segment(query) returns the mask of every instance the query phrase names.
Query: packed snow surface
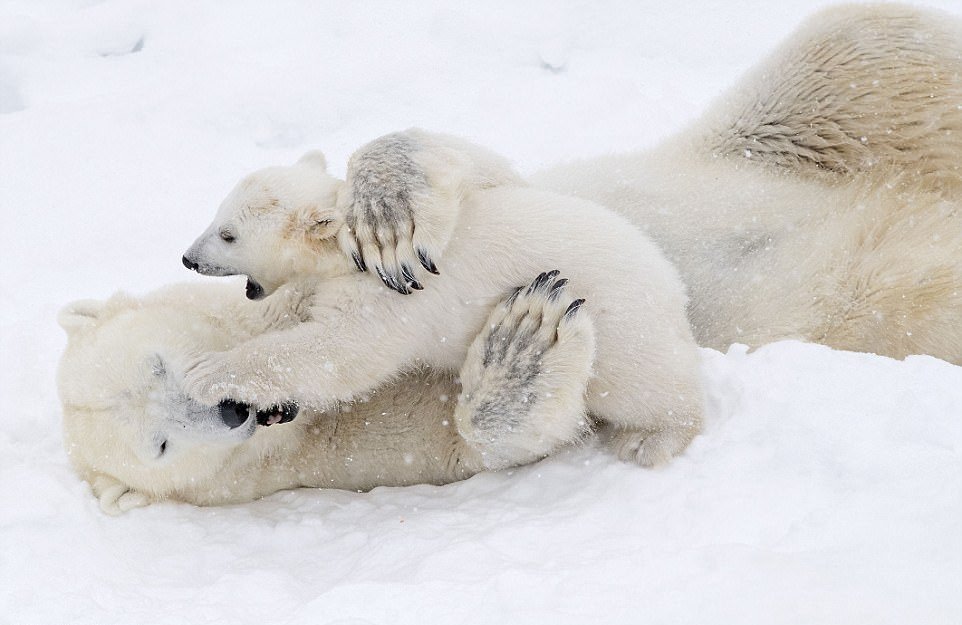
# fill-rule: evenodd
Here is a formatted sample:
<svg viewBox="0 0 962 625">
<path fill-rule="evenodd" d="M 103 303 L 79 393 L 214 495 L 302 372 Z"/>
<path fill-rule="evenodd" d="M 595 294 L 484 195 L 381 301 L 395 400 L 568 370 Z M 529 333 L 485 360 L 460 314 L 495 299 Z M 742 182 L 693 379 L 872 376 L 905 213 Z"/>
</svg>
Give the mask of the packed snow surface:
<svg viewBox="0 0 962 625">
<path fill-rule="evenodd" d="M 339 174 L 351 150 L 382 133 L 417 125 L 467 136 L 509 156 L 526 174 L 558 160 L 647 147 L 677 130 L 823 2 L 510 2 L 480 3 L 206 2 L 11 2 L 0 3 L 0 285 L 0 372 L 4 425 L 0 430 L 0 624 L 205 623 L 482 623 L 957 624 L 962 618 L 962 369 L 929 357 L 901 361 L 785 341 L 757 350 L 703 351 L 708 407 L 707 429 L 683 456 L 664 469 L 646 470 L 619 462 L 591 445 L 515 471 L 480 475 L 459 484 L 352 492 L 309 490 L 281 493 L 249 505 L 204 509 L 168 503 L 108 518 L 69 467 L 63 450 L 53 372 L 66 338 L 53 320 L 59 307 L 75 298 L 105 297 L 121 287 L 139 294 L 175 280 L 196 280 L 178 260 L 237 177 L 262 165 L 291 162 L 307 149 L 322 148 Z M 956 0 L 935 4 L 962 15 Z"/>
</svg>

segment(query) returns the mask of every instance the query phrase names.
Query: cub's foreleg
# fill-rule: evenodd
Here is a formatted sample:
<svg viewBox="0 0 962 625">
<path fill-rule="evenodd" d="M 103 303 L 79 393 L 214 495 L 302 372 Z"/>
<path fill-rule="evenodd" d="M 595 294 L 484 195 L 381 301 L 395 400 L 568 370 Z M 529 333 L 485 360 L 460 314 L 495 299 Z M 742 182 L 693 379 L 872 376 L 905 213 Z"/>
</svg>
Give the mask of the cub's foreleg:
<svg viewBox="0 0 962 625">
<path fill-rule="evenodd" d="M 338 233 L 338 242 L 343 252 L 352 258 L 358 270 L 375 272 L 388 288 L 407 295 L 423 288 L 421 282 L 427 275 L 423 272 L 439 273 L 437 265 L 451 237 L 457 221 L 463 197 L 475 189 L 507 184 L 521 184 L 521 180 L 502 157 L 458 138 L 416 129 L 388 134 L 361 147 L 350 157 L 345 185 L 338 198 L 338 205 L 345 215 L 345 224 Z"/>
</svg>

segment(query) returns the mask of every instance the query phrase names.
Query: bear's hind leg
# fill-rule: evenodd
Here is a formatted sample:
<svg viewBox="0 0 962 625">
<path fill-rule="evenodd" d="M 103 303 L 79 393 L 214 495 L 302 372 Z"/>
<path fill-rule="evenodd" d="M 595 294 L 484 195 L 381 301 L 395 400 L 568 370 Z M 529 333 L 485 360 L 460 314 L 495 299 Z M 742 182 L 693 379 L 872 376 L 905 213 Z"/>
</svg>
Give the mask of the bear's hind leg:
<svg viewBox="0 0 962 625">
<path fill-rule="evenodd" d="M 704 401 L 697 348 L 690 336 L 681 335 L 648 351 L 627 349 L 630 338 L 621 337 L 620 353 L 614 354 L 610 337 L 603 337 L 609 344 L 599 343 L 599 352 L 610 357 L 597 363 L 597 376 L 589 388 L 588 405 L 591 415 L 607 424 L 608 444 L 620 459 L 649 467 L 664 464 L 682 452 L 701 431 L 703 423 Z M 661 333 L 661 339 L 673 334 L 668 330 Z"/>
<path fill-rule="evenodd" d="M 713 157 L 726 157 L 818 178 L 827 182 L 878 172 L 881 182 L 888 182 L 890 169 L 910 175 L 955 198 L 962 190 L 962 49 L 959 23 L 950 16 L 900 5 L 840 6 L 824 10 L 812 17 L 768 60 L 757 66 L 708 118 L 708 126 L 700 128 L 703 145 Z"/>
<path fill-rule="evenodd" d="M 590 319 L 579 311 L 583 300 L 571 300 L 565 293 L 566 280 L 557 278 L 558 272 L 541 273 L 529 286 L 519 288 L 496 308 L 471 346 L 460 374 L 462 392 L 454 416 L 460 433 L 470 446 L 480 453 L 486 468 L 497 469 L 535 461 L 584 436 L 591 426 L 585 411 L 585 392 L 594 356 L 594 332 Z"/>
<path fill-rule="evenodd" d="M 101 510 L 105 513 L 114 516 L 122 514 L 133 509 L 146 506 L 151 503 L 148 496 L 132 489 L 126 485 L 111 477 L 100 475 L 92 480 L 91 485 L 94 495 L 98 498 Z"/>
<path fill-rule="evenodd" d="M 609 444 L 621 460 L 636 462 L 641 465 L 649 467 L 665 464 L 686 449 L 692 440 L 700 431 L 700 426 L 695 427 L 668 427 L 660 429 L 630 428 L 619 428 L 610 433 Z M 696 420 L 700 425 L 700 415 Z"/>
</svg>

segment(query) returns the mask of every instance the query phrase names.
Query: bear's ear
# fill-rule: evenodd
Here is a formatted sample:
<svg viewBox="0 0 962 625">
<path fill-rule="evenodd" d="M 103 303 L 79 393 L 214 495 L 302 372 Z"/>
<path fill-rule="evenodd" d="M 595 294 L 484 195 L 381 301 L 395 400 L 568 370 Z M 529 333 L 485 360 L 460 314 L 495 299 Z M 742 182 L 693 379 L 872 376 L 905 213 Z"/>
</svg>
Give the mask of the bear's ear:
<svg viewBox="0 0 962 625">
<path fill-rule="evenodd" d="M 320 170 L 326 172 L 327 164 L 324 154 L 321 151 L 316 150 L 305 153 L 298 161 L 298 164 L 308 165 L 320 168 Z"/>
<path fill-rule="evenodd" d="M 97 323 L 107 306 L 107 301 L 88 299 L 72 302 L 59 311 L 57 318 L 57 322 L 69 335 L 86 328 L 94 327 Z"/>
<path fill-rule="evenodd" d="M 335 236 L 341 224 L 341 220 L 338 214 L 329 210 L 324 211 L 315 207 L 307 211 L 304 215 L 302 222 L 305 235 L 309 242 L 317 242 Z"/>
<path fill-rule="evenodd" d="M 136 300 L 123 291 L 118 291 L 106 300 L 83 299 L 72 302 L 59 311 L 57 318 L 58 324 L 67 332 L 68 336 L 82 330 L 95 327 L 99 322 L 103 321 L 119 311 L 130 307 L 136 304 Z"/>
<path fill-rule="evenodd" d="M 312 246 L 324 240 L 329 239 L 335 236 L 343 223 L 342 211 L 333 205 L 310 204 L 295 211 L 290 217 L 290 221 L 288 225 L 288 233 L 292 238 L 304 240 Z"/>
</svg>

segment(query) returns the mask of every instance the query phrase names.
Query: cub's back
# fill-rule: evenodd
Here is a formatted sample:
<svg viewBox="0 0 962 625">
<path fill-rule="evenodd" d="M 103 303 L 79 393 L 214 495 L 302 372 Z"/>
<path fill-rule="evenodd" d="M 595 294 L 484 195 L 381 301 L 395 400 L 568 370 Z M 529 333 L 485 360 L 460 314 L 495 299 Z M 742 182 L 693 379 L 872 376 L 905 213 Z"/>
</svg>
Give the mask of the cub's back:
<svg viewBox="0 0 962 625">
<path fill-rule="evenodd" d="M 580 297 L 641 296 L 649 305 L 661 302 L 668 307 L 683 307 L 685 302 L 684 287 L 676 270 L 653 241 L 625 218 L 595 203 L 530 187 L 502 187 L 477 192 L 467 197 L 454 236 L 444 258 L 444 266 L 459 277 L 481 283 L 483 289 L 497 294 L 514 286 L 527 283 L 541 271 L 556 269 L 569 279 L 572 292 Z M 597 301 L 593 305 L 614 304 L 608 301 Z"/>
<path fill-rule="evenodd" d="M 587 310 L 597 327 L 599 353 L 647 351 L 652 354 L 675 349 L 681 342 L 695 348 L 687 318 L 685 289 L 675 269 L 652 241 L 626 219 L 594 203 L 528 187 L 503 187 L 475 192 L 466 198 L 454 236 L 440 264 L 441 278 L 427 283 L 425 290 L 410 296 L 420 309 L 430 311 L 429 315 L 417 314 L 424 323 L 424 340 L 446 341 L 467 348 L 495 304 L 518 286 L 529 284 L 540 272 L 557 269 L 569 282 L 567 287 L 571 296 L 587 299 Z M 445 365 L 460 366 L 461 349 L 440 350 L 453 359 Z"/>
</svg>

